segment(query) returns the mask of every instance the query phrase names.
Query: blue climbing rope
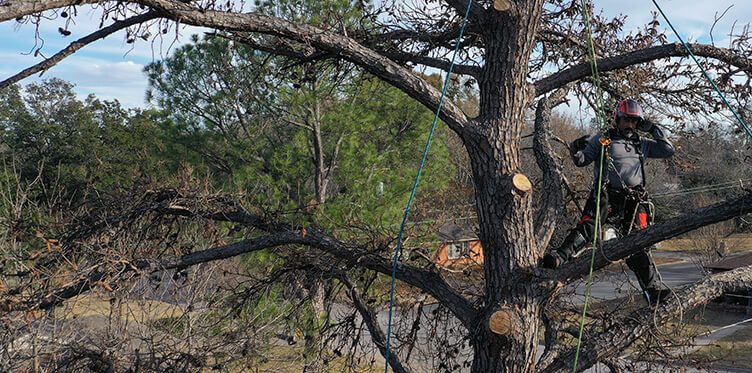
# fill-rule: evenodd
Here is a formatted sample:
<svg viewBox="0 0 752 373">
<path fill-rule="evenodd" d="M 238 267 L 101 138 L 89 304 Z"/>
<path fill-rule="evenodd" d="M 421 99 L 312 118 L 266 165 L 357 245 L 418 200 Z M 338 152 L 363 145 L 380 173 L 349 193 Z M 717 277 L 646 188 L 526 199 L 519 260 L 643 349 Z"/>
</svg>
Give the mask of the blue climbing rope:
<svg viewBox="0 0 752 373">
<path fill-rule="evenodd" d="M 388 321 L 385 362 L 385 373 L 388 373 L 390 348 L 391 330 L 393 313 L 397 266 L 400 253 L 402 238 L 406 222 L 417 188 L 422 170 L 424 166 L 435 129 L 443 103 L 447 88 L 463 34 L 464 34 L 465 26 L 468 19 L 470 9 L 473 0 L 469 0 L 455 48 L 451 62 L 443 87 L 440 99 L 426 145 L 417 173 L 414 183 L 407 205 L 405 209 L 398 236 L 393 262 L 390 297 L 390 303 Z"/>
<path fill-rule="evenodd" d="M 657 0 L 652 0 L 656 7 L 668 24 L 676 36 L 678 38 L 694 61 L 701 70 L 706 78 L 711 84 L 715 89 L 720 96 L 723 101 L 726 105 L 732 112 L 737 120 L 746 131 L 746 132 L 752 138 L 752 132 L 743 120 L 731 106 L 727 100 L 725 96 L 709 76 L 709 75 L 697 59 L 692 51 L 687 44 L 679 34 L 662 9 L 656 1 Z"/>
</svg>

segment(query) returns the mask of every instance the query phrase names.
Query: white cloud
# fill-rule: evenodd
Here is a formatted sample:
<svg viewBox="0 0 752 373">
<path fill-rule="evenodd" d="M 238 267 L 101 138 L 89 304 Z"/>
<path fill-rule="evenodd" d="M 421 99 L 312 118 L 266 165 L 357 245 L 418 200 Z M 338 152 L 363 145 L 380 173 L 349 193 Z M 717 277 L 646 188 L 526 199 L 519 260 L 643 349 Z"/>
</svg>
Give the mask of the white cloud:
<svg viewBox="0 0 752 373">
<path fill-rule="evenodd" d="M 147 83 L 143 70 L 144 65 L 130 61 L 112 62 L 104 60 L 85 58 L 79 58 L 75 60 L 65 61 L 60 64 L 51 76 L 55 76 L 74 83 L 76 85 L 75 90 L 78 95 L 83 97 L 92 93 L 102 99 L 117 99 L 127 107 L 144 106 L 144 95 L 147 87 Z"/>
<path fill-rule="evenodd" d="M 41 78 L 37 74 L 22 81 L 21 85 L 47 78 L 57 77 L 75 84 L 75 91 L 82 98 L 91 93 L 102 99 L 117 99 L 128 107 L 145 107 L 144 99 L 147 82 L 143 69 L 146 64 L 164 58 L 177 48 L 188 43 L 192 34 L 202 34 L 206 29 L 182 25 L 177 36 L 174 30 L 152 42 L 138 39 L 135 44 L 126 44 L 125 39 L 125 31 L 121 31 L 86 46 L 47 71 Z M 58 27 L 64 26 L 64 21 L 60 19 L 42 23 L 37 31 L 33 24 L 19 24 L 13 21 L 0 24 L 0 34 L 4 40 L 0 44 L 0 79 L 4 79 L 40 62 L 60 51 L 74 41 L 96 30 L 99 25 L 98 13 L 92 10 L 80 11 L 75 24 L 69 25 L 70 36 L 64 37 L 58 31 Z M 32 52 L 41 47 L 40 55 L 34 56 Z"/>
<path fill-rule="evenodd" d="M 78 56 L 77 57 L 64 60 L 41 75 L 36 74 L 22 81 L 21 84 L 26 84 L 52 78 L 59 78 L 75 84 L 74 90 L 81 99 L 90 94 L 94 94 L 101 99 L 112 100 L 117 99 L 127 107 L 143 107 L 145 91 L 147 87 L 147 81 L 143 71 L 144 65 L 131 60 L 114 62 L 109 60 Z M 0 77 L 4 78 L 16 73 L 38 61 L 31 56 L 24 56 L 16 53 L 0 52 L 0 58 L 8 63 L 3 63 L 0 72 Z"/>
</svg>

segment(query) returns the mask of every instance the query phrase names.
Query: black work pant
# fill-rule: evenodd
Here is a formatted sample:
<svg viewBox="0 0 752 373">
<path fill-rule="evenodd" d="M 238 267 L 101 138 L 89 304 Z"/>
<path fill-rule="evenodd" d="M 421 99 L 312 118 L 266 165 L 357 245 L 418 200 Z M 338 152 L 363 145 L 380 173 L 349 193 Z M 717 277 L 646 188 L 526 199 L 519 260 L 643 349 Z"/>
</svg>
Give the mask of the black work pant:
<svg viewBox="0 0 752 373">
<path fill-rule="evenodd" d="M 601 191 L 600 202 L 600 209 L 601 227 L 607 223 L 615 226 L 624 234 L 630 231 L 630 224 L 633 231 L 646 228 L 648 224 L 650 211 L 640 201 L 648 199 L 645 192 L 628 192 L 620 190 L 605 188 Z M 582 218 L 570 232 L 558 250 L 567 257 L 571 257 L 578 248 L 576 243 L 584 239 L 586 244 L 592 244 L 595 227 L 597 190 L 592 190 L 585 206 Z M 654 264 L 650 255 L 649 256 L 649 247 L 641 250 L 626 259 L 627 265 L 635 274 L 643 290 L 657 288 L 658 284 L 655 274 Z"/>
</svg>

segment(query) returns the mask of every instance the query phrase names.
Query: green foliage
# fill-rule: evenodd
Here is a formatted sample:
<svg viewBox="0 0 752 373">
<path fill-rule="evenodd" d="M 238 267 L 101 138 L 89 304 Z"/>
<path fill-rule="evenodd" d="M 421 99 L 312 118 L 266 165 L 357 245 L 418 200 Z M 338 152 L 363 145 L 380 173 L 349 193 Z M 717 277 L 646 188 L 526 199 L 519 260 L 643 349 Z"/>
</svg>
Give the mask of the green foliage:
<svg viewBox="0 0 752 373">
<path fill-rule="evenodd" d="M 324 62 L 300 64 L 254 51 L 244 45 L 219 37 L 194 38 L 193 43 L 177 49 L 171 57 L 146 67 L 150 87 L 147 96 L 164 114 L 162 128 L 170 164 L 186 163 L 211 175 L 216 187 L 245 193 L 249 206 L 260 206 L 268 210 L 294 210 L 300 213 L 284 215 L 297 223 L 307 219 L 342 238 L 358 240 L 345 228 L 349 225 L 366 226 L 385 225 L 396 229 L 408 198 L 433 120 L 433 113 L 397 89 L 367 76 L 349 64 Z M 240 317 L 270 323 L 283 314 L 295 314 L 285 321 L 289 334 L 299 333 L 315 339 L 327 319 L 309 302 L 299 303 L 283 295 L 284 287 L 274 284 L 243 308 Z M 454 172 L 445 143 L 448 131 L 445 125 L 439 124 L 422 176 L 419 195 L 442 192 Z M 267 12 L 285 12 L 290 17 L 313 17 L 331 11 L 351 11 L 348 1 L 321 2 L 281 1 L 263 3 L 260 8 Z M 268 276 L 286 262 L 269 250 L 244 256 L 242 265 L 261 276 Z M 291 9 L 302 5 L 313 7 L 312 11 L 296 13 Z M 325 177 L 328 186 L 317 188 L 316 183 Z M 449 94 L 460 95 L 462 91 L 454 87 Z M 341 7 L 324 7 L 324 3 L 337 3 Z M 437 75 L 432 78 L 439 87 L 442 83 Z M 332 19 L 327 15 L 320 20 Z"/>
<path fill-rule="evenodd" d="M 185 315 L 180 315 L 182 316 L 166 317 L 155 320 L 151 322 L 151 326 L 159 330 L 169 334 L 175 337 L 181 337 L 185 331 L 187 324 L 187 320 Z"/>
<path fill-rule="evenodd" d="M 347 216 L 348 220 L 356 218 L 371 224 L 381 223 L 390 224 L 398 222 L 407 201 L 428 136 L 433 117 L 432 113 L 401 92 L 380 82 L 367 80 L 354 92 L 355 98 L 332 117 L 333 131 L 337 130 L 334 126 L 340 123 L 348 123 L 351 127 L 340 152 L 342 159 L 336 181 L 342 193 L 328 203 L 325 210 L 335 215 Z M 444 125 L 435 136 L 423 173 L 419 189 L 421 193 L 432 193 L 442 190 L 448 182 L 447 175 L 451 175 L 447 149 L 442 140 L 446 137 Z"/>
<path fill-rule="evenodd" d="M 91 194 L 106 195 L 128 189 L 148 175 L 154 177 L 159 176 L 161 166 L 158 158 L 160 131 L 149 112 L 127 111 L 116 101 L 101 101 L 91 96 L 83 101 L 77 100 L 71 84 L 58 79 L 52 79 L 37 83 L 28 84 L 23 90 L 16 85 L 0 91 L 0 122 L 2 126 L 2 159 L 7 167 L 15 167 L 20 176 L 17 182 L 24 185 L 35 183 L 38 187 L 33 190 L 32 200 L 48 203 L 79 201 Z"/>
<path fill-rule="evenodd" d="M 289 67 L 284 60 L 249 50 L 244 46 L 214 36 L 177 49 L 174 56 L 146 67 L 150 83 L 149 98 L 168 114 L 165 133 L 176 154 L 196 168 L 209 170 L 218 186 L 246 191 L 252 203 L 261 204 L 270 209 L 288 209 L 308 205 L 310 201 L 327 200 L 317 211 L 333 228 L 354 220 L 364 220 L 371 224 L 396 222 L 407 200 L 433 117 L 429 111 L 397 89 L 367 77 L 347 66 L 322 64 Z M 440 142 L 446 133 L 439 131 L 430 153 L 421 188 L 422 192 L 434 192 L 446 186 L 449 163 L 446 147 Z M 316 142 L 320 142 L 329 183 L 321 198 L 316 192 Z"/>
</svg>

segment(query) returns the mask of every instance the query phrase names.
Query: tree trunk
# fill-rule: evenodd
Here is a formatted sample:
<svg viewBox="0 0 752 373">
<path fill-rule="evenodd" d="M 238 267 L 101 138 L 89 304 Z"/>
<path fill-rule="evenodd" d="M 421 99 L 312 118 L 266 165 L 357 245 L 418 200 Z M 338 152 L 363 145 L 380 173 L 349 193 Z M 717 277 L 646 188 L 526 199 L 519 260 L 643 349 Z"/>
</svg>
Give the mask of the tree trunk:
<svg viewBox="0 0 752 373">
<path fill-rule="evenodd" d="M 464 136 L 473 170 L 481 240 L 484 251 L 486 290 L 485 316 L 480 319 L 472 341 L 475 354 L 472 372 L 531 372 L 535 370 L 535 356 L 538 336 L 541 296 L 523 275 L 538 259 L 534 236 L 531 196 L 534 192 L 523 192 L 515 189 L 512 182 L 513 175 L 520 172 L 520 148 L 521 132 L 525 123 L 525 113 L 532 98 L 530 86 L 527 82 L 528 62 L 534 43 L 534 37 L 543 2 L 538 0 L 517 3 L 515 8 L 507 12 L 492 12 L 484 36 L 487 47 L 483 75 L 479 82 L 480 94 L 480 113 L 476 132 Z M 488 319 L 493 312 L 503 306 L 516 311 L 516 317 L 520 322 L 509 336 L 494 335 L 488 328 Z"/>
<path fill-rule="evenodd" d="M 312 136 L 313 154 L 312 154 L 315 172 L 314 188 L 316 201 L 318 205 L 323 205 L 326 201 L 326 190 L 329 179 L 327 175 L 324 156 L 324 144 L 321 127 L 322 121 L 321 103 L 318 94 L 319 87 L 316 78 L 312 83 L 313 106 L 312 111 L 312 121 L 313 131 Z"/>
<path fill-rule="evenodd" d="M 305 351 L 310 360 L 306 364 L 304 368 L 304 372 L 309 373 L 319 373 L 323 371 L 323 363 L 322 359 L 323 345 L 323 340 L 321 337 L 322 323 L 326 318 L 326 289 L 327 281 L 317 276 L 309 281 L 309 295 L 311 304 L 313 311 L 313 318 L 311 327 L 305 331 Z"/>
</svg>

